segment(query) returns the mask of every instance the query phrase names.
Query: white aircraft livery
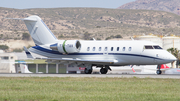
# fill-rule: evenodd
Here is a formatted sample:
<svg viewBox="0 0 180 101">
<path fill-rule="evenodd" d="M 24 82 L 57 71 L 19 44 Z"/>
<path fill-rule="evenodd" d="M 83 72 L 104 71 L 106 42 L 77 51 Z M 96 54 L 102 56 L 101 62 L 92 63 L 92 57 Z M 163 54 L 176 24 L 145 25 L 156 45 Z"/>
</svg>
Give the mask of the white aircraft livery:
<svg viewBox="0 0 180 101">
<path fill-rule="evenodd" d="M 44 59 L 48 61 L 46 62 L 52 63 L 65 64 L 69 64 L 78 66 L 82 67 L 86 67 L 84 71 L 87 75 L 92 73 L 92 66 L 95 66 L 102 69 L 100 69 L 101 74 L 106 74 L 108 70 L 111 70 L 110 66 L 115 66 L 136 65 L 159 65 L 169 63 L 175 61 L 176 59 L 174 56 L 165 50 L 164 50 L 157 44 L 151 42 L 145 41 L 137 41 L 133 40 L 129 41 L 98 41 L 94 40 L 90 41 L 74 40 L 58 40 L 55 36 L 41 19 L 41 18 L 35 15 L 22 19 L 18 18 L 10 18 L 8 19 L 13 19 L 20 20 L 24 21 L 34 42 L 36 46 L 32 47 L 28 50 L 25 46 L 24 49 L 27 55 L 27 57 L 37 59 Z M 31 54 L 30 52 L 41 55 L 46 57 L 48 58 L 34 58 Z M 161 74 L 161 70 L 157 70 L 157 74 Z"/>
</svg>

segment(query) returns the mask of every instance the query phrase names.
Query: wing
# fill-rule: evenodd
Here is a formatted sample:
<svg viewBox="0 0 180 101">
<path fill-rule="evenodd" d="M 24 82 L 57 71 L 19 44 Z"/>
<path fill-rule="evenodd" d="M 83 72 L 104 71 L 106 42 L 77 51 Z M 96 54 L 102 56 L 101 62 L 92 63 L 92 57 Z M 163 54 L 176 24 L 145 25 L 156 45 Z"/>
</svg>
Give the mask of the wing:
<svg viewBox="0 0 180 101">
<path fill-rule="evenodd" d="M 35 59 L 39 59 L 46 60 L 46 62 L 51 63 L 60 63 L 58 64 L 65 63 L 63 64 L 67 63 L 65 64 L 71 64 L 75 63 L 79 65 L 80 64 L 88 63 L 89 64 L 113 64 L 119 61 L 115 60 L 87 60 L 75 58 L 45 58 L 37 57 L 33 57 L 29 51 L 25 46 L 24 48 L 25 53 L 26 51 L 27 58 Z"/>
</svg>

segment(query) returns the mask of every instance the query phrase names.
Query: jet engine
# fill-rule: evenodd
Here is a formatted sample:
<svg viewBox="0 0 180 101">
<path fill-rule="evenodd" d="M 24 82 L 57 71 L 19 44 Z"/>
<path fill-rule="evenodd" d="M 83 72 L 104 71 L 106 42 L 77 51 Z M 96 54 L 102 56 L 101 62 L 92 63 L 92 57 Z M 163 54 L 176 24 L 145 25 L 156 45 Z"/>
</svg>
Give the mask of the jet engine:
<svg viewBox="0 0 180 101">
<path fill-rule="evenodd" d="M 77 40 L 61 40 L 59 41 L 58 42 L 58 43 L 50 45 L 50 47 L 52 50 L 59 51 L 61 53 L 65 54 L 74 53 L 78 53 L 80 51 L 81 47 L 81 43 Z"/>
</svg>

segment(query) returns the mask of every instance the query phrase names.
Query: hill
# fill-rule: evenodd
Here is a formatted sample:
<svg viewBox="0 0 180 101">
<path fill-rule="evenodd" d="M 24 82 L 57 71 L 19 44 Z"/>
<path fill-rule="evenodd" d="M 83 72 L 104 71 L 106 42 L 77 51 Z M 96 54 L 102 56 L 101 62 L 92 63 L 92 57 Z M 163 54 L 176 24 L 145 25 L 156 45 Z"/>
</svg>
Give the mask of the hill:
<svg viewBox="0 0 180 101">
<path fill-rule="evenodd" d="M 140 10 L 115 9 L 92 8 L 59 8 L 37 9 L 16 9 L 4 8 L 0 8 L 0 40 L 10 40 L 8 39 L 16 40 L 22 40 L 22 33 L 28 32 L 27 29 L 22 21 L 13 20 L 5 19 L 3 18 L 23 18 L 27 17 L 31 15 L 39 15 L 42 19 L 58 38 L 63 39 L 91 39 L 92 37 L 103 40 L 105 39 L 109 39 L 114 36 L 119 35 L 123 36 L 123 37 L 135 35 L 150 34 L 148 33 L 159 34 L 174 34 L 179 35 L 180 20 L 180 16 L 172 13 L 162 11 Z"/>
<path fill-rule="evenodd" d="M 136 1 L 129 3 L 126 4 L 119 7 L 119 9 L 139 9 L 154 10 L 158 10 L 163 11 L 170 12 L 180 15 L 180 0 L 136 0 Z"/>
</svg>

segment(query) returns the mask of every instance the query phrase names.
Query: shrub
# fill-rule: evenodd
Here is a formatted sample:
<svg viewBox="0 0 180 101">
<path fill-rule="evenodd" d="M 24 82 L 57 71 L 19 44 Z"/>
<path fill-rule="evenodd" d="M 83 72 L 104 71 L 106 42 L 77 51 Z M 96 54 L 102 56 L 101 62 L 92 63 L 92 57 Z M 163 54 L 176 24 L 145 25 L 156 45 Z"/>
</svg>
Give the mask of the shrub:
<svg viewBox="0 0 180 101">
<path fill-rule="evenodd" d="M 23 33 L 22 38 L 22 40 L 29 40 L 30 39 L 30 35 L 27 33 Z"/>
<path fill-rule="evenodd" d="M 22 52 L 24 50 L 20 49 L 16 48 L 18 49 L 13 49 L 13 52 Z"/>
<path fill-rule="evenodd" d="M 6 45 L 0 45 L 0 49 L 3 50 L 8 50 L 10 48 Z"/>
<path fill-rule="evenodd" d="M 84 39 L 86 40 L 90 40 L 92 38 L 90 36 L 91 34 L 87 32 L 85 32 L 84 35 Z"/>
</svg>

